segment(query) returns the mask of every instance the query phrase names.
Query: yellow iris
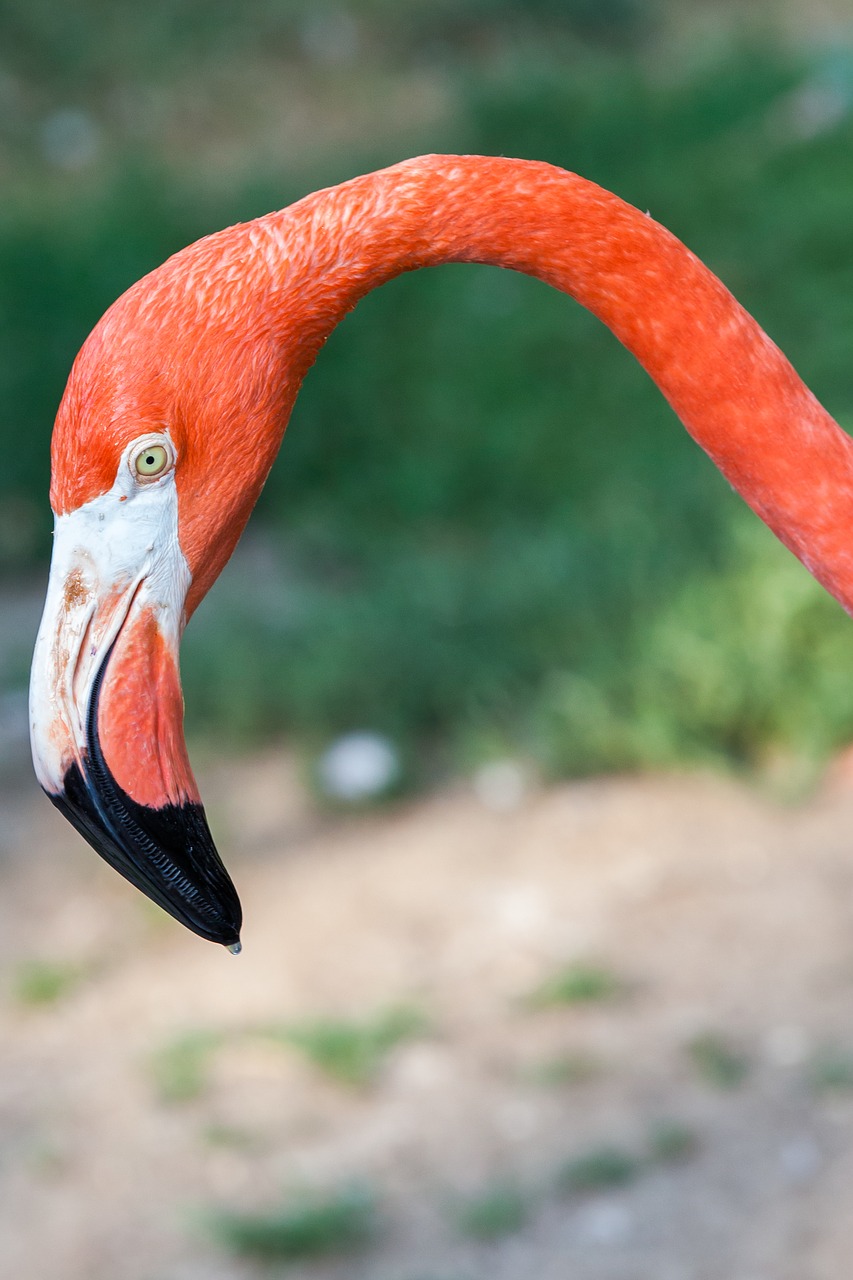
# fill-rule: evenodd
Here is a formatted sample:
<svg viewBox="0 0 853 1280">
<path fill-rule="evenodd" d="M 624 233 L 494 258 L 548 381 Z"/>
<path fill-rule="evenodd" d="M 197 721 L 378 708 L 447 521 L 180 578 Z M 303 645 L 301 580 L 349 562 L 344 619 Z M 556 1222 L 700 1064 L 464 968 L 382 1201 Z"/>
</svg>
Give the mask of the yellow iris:
<svg viewBox="0 0 853 1280">
<path fill-rule="evenodd" d="M 142 450 L 136 458 L 135 463 L 135 470 L 139 476 L 146 479 L 155 478 L 163 473 L 170 464 L 170 455 L 164 446 L 157 444 L 153 444 Z"/>
</svg>

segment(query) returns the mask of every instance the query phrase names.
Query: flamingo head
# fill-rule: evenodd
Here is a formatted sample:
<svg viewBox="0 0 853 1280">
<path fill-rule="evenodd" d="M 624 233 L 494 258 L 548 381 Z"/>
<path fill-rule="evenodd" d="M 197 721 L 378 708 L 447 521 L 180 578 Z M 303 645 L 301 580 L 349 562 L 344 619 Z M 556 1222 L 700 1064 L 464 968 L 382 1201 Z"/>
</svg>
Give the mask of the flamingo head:
<svg viewBox="0 0 853 1280">
<path fill-rule="evenodd" d="M 184 744 L 178 648 L 185 623 L 231 553 L 271 465 L 300 377 L 253 295 L 253 259 L 246 258 L 239 272 L 229 269 L 242 243 L 236 229 L 190 247 L 131 289 L 108 311 L 80 351 L 62 401 L 53 437 L 51 501 L 55 516 L 54 544 L 46 606 L 35 650 L 30 695 L 31 734 L 36 775 L 49 797 L 106 861 L 177 919 L 203 937 L 239 950 L 241 904 L 213 843 Z"/>
</svg>

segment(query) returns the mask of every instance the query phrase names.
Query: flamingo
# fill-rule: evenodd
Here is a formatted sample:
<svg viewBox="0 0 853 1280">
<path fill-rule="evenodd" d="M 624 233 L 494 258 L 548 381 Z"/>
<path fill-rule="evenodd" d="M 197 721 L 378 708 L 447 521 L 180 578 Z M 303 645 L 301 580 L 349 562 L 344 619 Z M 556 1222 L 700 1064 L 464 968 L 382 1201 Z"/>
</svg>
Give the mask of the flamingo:
<svg viewBox="0 0 853 1280">
<path fill-rule="evenodd" d="M 647 370 L 688 430 L 755 512 L 849 612 L 853 607 L 853 444 L 805 386 L 781 352 L 713 274 L 663 226 L 601 187 L 543 162 L 476 156 L 424 156 L 317 192 L 285 209 L 206 237 L 176 254 L 129 289 L 105 313 L 75 358 L 52 437 L 51 501 L 56 527 L 46 601 L 33 659 L 29 712 L 35 770 L 42 789 L 105 860 L 179 921 L 202 937 L 239 951 L 242 915 L 238 896 L 214 845 L 185 747 L 178 653 L 183 628 L 235 548 L 278 450 L 300 384 L 333 327 L 370 289 L 407 270 L 454 261 L 487 263 L 533 275 L 574 297 L 603 321 Z"/>
</svg>

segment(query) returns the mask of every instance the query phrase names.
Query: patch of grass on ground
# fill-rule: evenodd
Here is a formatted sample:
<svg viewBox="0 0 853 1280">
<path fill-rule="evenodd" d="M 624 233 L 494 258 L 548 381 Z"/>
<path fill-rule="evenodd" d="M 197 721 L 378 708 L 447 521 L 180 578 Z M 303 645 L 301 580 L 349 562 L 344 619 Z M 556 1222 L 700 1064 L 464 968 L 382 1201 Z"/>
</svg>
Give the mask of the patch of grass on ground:
<svg viewBox="0 0 853 1280">
<path fill-rule="evenodd" d="M 13 995 L 19 1004 L 34 1006 L 55 1004 L 75 990 L 87 974 L 83 966 L 70 962 L 31 959 L 20 964 L 15 973 L 13 983 Z"/>
<path fill-rule="evenodd" d="M 527 1065 L 521 1074 L 523 1080 L 531 1084 L 546 1087 L 570 1086 L 582 1084 L 595 1078 L 602 1073 L 602 1063 L 591 1055 L 580 1052 L 558 1054 Z"/>
<path fill-rule="evenodd" d="M 168 1103 L 179 1103 L 191 1101 L 201 1096 L 207 1085 L 211 1058 L 224 1041 L 224 1033 L 213 1029 L 199 1029 L 180 1033 L 161 1046 L 150 1058 L 149 1067 L 156 1092 L 161 1101 Z"/>
<path fill-rule="evenodd" d="M 689 1055 L 696 1069 L 704 1081 L 720 1089 L 734 1089 L 744 1082 L 749 1070 L 749 1062 L 745 1055 L 733 1046 L 720 1034 L 713 1032 L 706 1032 L 692 1039 L 688 1046 Z"/>
<path fill-rule="evenodd" d="M 692 1128 L 678 1119 L 660 1119 L 650 1126 L 647 1139 L 649 1160 L 654 1163 L 663 1164 L 671 1164 L 684 1162 L 696 1154 L 699 1146 L 698 1136 Z"/>
<path fill-rule="evenodd" d="M 262 1033 L 276 1041 L 297 1048 L 314 1064 L 331 1077 L 348 1085 L 364 1087 L 374 1080 L 386 1056 L 397 1044 L 422 1032 L 426 1025 L 424 1017 L 418 1010 L 408 1007 L 397 1007 L 381 1013 L 367 1021 L 350 1021 L 342 1019 L 320 1019 L 268 1028 Z"/>
<path fill-rule="evenodd" d="M 378 1228 L 375 1196 L 367 1186 L 341 1188 L 326 1195 L 305 1195 L 276 1211 L 249 1213 L 218 1211 L 210 1217 L 210 1228 L 213 1235 L 232 1252 L 270 1263 L 348 1253 L 364 1249 L 376 1235 Z"/>
<path fill-rule="evenodd" d="M 214 1122 L 204 1125 L 200 1135 L 203 1141 L 209 1146 L 237 1150 L 248 1151 L 258 1145 L 258 1136 L 246 1129 L 236 1126 Z"/>
<path fill-rule="evenodd" d="M 613 999 L 624 990 L 624 985 L 611 971 L 603 967 L 581 962 L 574 962 L 558 970 L 546 979 L 530 993 L 525 1002 L 529 1006 L 534 1008 L 564 1004 L 585 1004 Z"/>
<path fill-rule="evenodd" d="M 516 1232 L 524 1226 L 528 1215 L 528 1207 L 525 1197 L 519 1188 L 509 1183 L 497 1183 L 476 1196 L 471 1198 L 457 1208 L 455 1217 L 459 1228 L 464 1234 L 476 1239 L 491 1240 Z"/>
<path fill-rule="evenodd" d="M 845 1091 L 853 1090 L 853 1053 L 839 1049 L 826 1049 L 817 1055 L 811 1067 L 811 1080 L 813 1088 L 818 1092 Z"/>
<path fill-rule="evenodd" d="M 563 1164 L 557 1174 L 556 1183 L 561 1191 L 571 1193 L 590 1193 L 625 1187 L 654 1165 L 682 1163 L 694 1156 L 698 1148 L 698 1139 L 695 1131 L 681 1121 L 667 1118 L 656 1121 L 649 1127 L 644 1154 L 638 1154 L 615 1144 L 604 1144 L 590 1149 Z"/>
<path fill-rule="evenodd" d="M 642 1168 L 642 1162 L 627 1150 L 611 1145 L 602 1145 L 566 1162 L 558 1172 L 556 1185 L 565 1192 L 591 1192 L 626 1186 L 638 1177 Z"/>
</svg>

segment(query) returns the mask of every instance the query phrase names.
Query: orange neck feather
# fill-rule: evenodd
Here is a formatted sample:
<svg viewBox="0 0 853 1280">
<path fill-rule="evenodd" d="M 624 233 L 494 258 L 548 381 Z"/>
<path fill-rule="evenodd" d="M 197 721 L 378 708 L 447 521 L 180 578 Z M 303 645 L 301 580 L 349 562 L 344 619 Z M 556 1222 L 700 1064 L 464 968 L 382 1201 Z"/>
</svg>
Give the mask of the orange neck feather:
<svg viewBox="0 0 853 1280">
<path fill-rule="evenodd" d="M 115 363 L 152 372 L 152 404 L 142 401 L 148 418 L 177 416 L 186 465 L 181 479 L 181 540 L 194 574 L 190 610 L 197 604 L 232 551 L 274 458 L 301 380 L 333 327 L 370 289 L 405 271 L 455 260 L 488 263 L 531 274 L 572 295 L 605 323 L 648 371 L 689 431 L 754 510 L 850 612 L 853 605 L 853 445 L 796 375 L 783 355 L 722 285 L 679 241 L 653 220 L 590 182 L 542 163 L 494 158 L 433 156 L 413 160 L 309 196 L 290 208 L 199 241 L 138 284 L 108 313 L 80 356 L 58 421 L 53 455 L 61 464 L 73 450 L 68 436 L 100 364 L 107 325 Z M 104 484 L 91 465 L 89 476 L 56 472 L 53 494 L 56 509 L 69 509 Z M 241 456 L 234 466 L 234 442 L 239 436 Z M 119 438 L 113 406 L 110 431 Z"/>
</svg>

